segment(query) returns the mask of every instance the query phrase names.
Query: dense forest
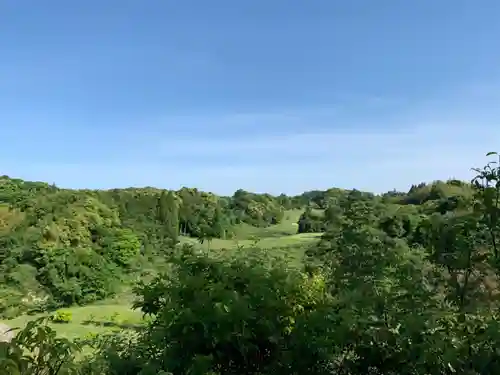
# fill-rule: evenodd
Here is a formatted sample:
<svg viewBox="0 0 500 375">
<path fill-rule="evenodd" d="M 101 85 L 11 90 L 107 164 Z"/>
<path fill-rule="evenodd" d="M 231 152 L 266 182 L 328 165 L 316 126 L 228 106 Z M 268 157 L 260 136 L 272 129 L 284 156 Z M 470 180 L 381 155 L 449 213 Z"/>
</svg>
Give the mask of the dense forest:
<svg viewBox="0 0 500 375">
<path fill-rule="evenodd" d="M 145 257 L 156 255 L 178 243 L 181 236 L 193 237 L 202 242 L 217 238 L 231 238 L 235 226 L 242 223 L 258 227 L 264 227 L 279 223 L 283 217 L 285 208 L 301 207 L 302 203 L 299 197 L 260 195 L 239 190 L 231 197 L 222 197 L 192 189 L 184 188 L 178 191 L 169 191 L 151 188 L 137 189 L 117 189 L 106 191 L 61 189 L 45 183 L 24 181 L 3 176 L 0 180 L 1 243 L 0 264 L 1 270 L 0 283 L 3 287 L 0 313 L 7 313 L 12 306 L 17 310 L 23 307 L 18 301 L 42 300 L 49 306 L 68 305 L 86 303 L 105 298 L 115 293 L 118 285 L 124 282 L 123 276 L 137 270 L 137 265 L 143 263 Z M 33 298 L 26 297 L 27 290 Z M 18 300 L 11 302 L 17 296 Z"/>
<path fill-rule="evenodd" d="M 253 374 L 496 374 L 500 372 L 499 298 L 500 256 L 500 167 L 496 153 L 487 154 L 494 161 L 477 170 L 473 181 L 446 180 L 415 184 L 406 192 L 392 191 L 379 195 L 368 192 L 335 188 L 324 191 L 310 191 L 297 196 L 257 194 L 238 189 L 230 198 L 186 187 L 174 192 L 150 187 L 106 190 L 70 190 L 39 182 L 30 182 L 4 176 L 0 178 L 0 316 L 5 320 L 26 314 L 47 316 L 31 322 L 9 343 L 0 343 L 0 374 L 218 374 L 222 375 Z M 58 337 L 48 320 L 59 309 L 90 304 L 134 291 L 134 307 L 148 317 L 139 328 L 73 341 Z M 264 229 L 281 224 L 289 211 L 302 210 L 295 229 L 298 234 L 318 233 L 317 241 L 302 245 L 304 256 L 300 265 L 292 265 L 280 254 L 255 246 L 224 256 L 193 244 L 192 238 L 201 244 L 220 239 L 238 238 L 241 226 Z"/>
</svg>

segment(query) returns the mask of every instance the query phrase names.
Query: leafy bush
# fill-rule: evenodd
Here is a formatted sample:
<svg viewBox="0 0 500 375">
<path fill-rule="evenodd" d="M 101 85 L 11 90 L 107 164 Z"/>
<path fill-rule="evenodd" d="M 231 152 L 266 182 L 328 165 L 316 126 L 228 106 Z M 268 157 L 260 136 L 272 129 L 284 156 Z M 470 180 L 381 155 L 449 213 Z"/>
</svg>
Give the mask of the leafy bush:
<svg viewBox="0 0 500 375">
<path fill-rule="evenodd" d="M 319 275 L 311 279 L 299 271 L 287 269 L 286 265 L 257 251 L 232 260 L 217 260 L 186 247 L 171 258 L 173 268 L 170 272 L 160 276 L 150 284 L 144 285 L 137 290 L 141 299 L 135 304 L 154 319 L 135 344 L 121 354 L 122 364 L 131 373 L 157 373 L 164 371 L 179 374 L 191 373 L 204 374 L 214 371 L 223 374 L 260 374 L 279 373 L 286 368 L 292 368 L 300 373 L 320 374 L 326 361 L 321 351 L 322 345 L 333 346 L 333 331 L 325 312 L 331 311 L 323 280 Z"/>
<path fill-rule="evenodd" d="M 70 323 L 72 320 L 72 314 L 70 311 L 60 310 L 59 310 L 55 312 L 55 313 L 51 318 L 52 322 L 57 323 Z"/>
<path fill-rule="evenodd" d="M 18 332 L 11 342 L 0 342 L 0 373 L 3 375 L 63 375 L 80 374 L 79 366 L 75 360 L 75 354 L 81 351 L 83 347 L 63 338 L 56 337 L 56 332 L 46 324 L 46 318 L 42 318 L 31 322 L 22 330 Z"/>
</svg>

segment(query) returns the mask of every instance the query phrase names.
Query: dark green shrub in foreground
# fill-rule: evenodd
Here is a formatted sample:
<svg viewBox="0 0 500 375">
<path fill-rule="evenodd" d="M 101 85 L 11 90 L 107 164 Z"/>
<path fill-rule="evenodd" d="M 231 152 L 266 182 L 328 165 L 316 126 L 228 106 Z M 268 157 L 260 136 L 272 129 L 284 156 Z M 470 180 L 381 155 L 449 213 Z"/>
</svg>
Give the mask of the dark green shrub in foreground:
<svg viewBox="0 0 500 375">
<path fill-rule="evenodd" d="M 164 371 L 176 374 L 206 374 L 210 372 L 224 374 L 289 374 L 291 370 L 311 374 L 324 372 L 331 353 L 322 351 L 323 347 L 330 344 L 328 314 L 330 301 L 325 291 L 325 284 L 321 277 L 308 277 L 296 270 L 289 270 L 282 262 L 269 260 L 263 253 L 255 252 L 250 256 L 229 261 L 215 260 L 206 255 L 185 247 L 181 252 L 172 257 L 172 270 L 167 274 L 162 275 L 148 285 L 142 285 L 138 290 L 141 299 L 136 304 L 146 314 L 152 315 L 153 321 L 142 335 L 121 357 L 128 363 L 125 374 L 154 374 Z"/>
</svg>

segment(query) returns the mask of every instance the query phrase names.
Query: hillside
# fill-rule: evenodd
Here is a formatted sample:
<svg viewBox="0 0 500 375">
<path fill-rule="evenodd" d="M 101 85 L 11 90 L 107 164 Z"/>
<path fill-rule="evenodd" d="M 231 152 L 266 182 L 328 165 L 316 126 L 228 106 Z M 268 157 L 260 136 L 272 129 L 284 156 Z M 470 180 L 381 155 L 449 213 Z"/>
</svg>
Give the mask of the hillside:
<svg viewBox="0 0 500 375">
<path fill-rule="evenodd" d="M 470 185 L 459 181 L 438 182 L 414 186 L 406 193 L 390 193 L 380 196 L 354 190 L 348 191 L 333 188 L 326 191 L 308 192 L 296 197 L 260 195 L 238 190 L 230 197 L 224 197 L 190 188 L 173 191 L 150 188 L 99 190 L 75 190 L 61 189 L 46 183 L 25 181 L 4 176 L 0 178 L 0 224 L 2 251 L 0 262 L 2 303 L 0 313 L 11 314 L 10 307 L 25 310 L 89 303 L 113 296 L 154 258 L 160 256 L 177 242 L 195 244 L 211 250 L 255 247 L 280 249 L 296 247 L 295 259 L 301 258 L 306 245 L 332 225 L 337 214 L 353 201 L 362 201 L 375 205 L 381 221 L 396 217 L 403 221 L 408 216 L 450 211 L 467 204 L 472 195 Z M 44 301 L 44 306 L 33 306 L 34 301 Z"/>
<path fill-rule="evenodd" d="M 499 228 L 488 215 L 500 205 L 488 199 L 491 187 L 453 180 L 414 185 L 406 192 L 390 192 L 380 195 L 354 190 L 333 189 L 309 192 L 293 197 L 255 194 L 238 189 L 230 198 L 190 188 L 172 191 L 151 188 L 100 190 L 70 190 L 39 182 L 30 182 L 3 176 L 0 180 L 0 311 L 4 324 L 27 327 L 20 337 L 27 341 L 34 327 L 45 327 L 51 334 L 33 343 L 50 342 L 55 349 L 55 334 L 85 347 L 77 352 L 77 359 L 65 359 L 90 374 L 139 373 L 141 367 L 171 369 L 183 374 L 201 353 L 210 352 L 214 368 L 254 348 L 254 339 L 234 342 L 229 338 L 236 334 L 243 338 L 247 329 L 239 327 L 242 320 L 267 348 L 277 340 L 280 346 L 271 350 L 279 357 L 276 363 L 298 367 L 296 359 L 281 358 L 283 346 L 300 352 L 307 370 L 318 363 L 318 352 L 336 356 L 329 348 L 350 347 L 350 336 L 362 341 L 354 350 L 373 366 L 392 369 L 391 365 L 378 365 L 363 354 L 376 337 L 391 347 L 396 337 L 362 336 L 371 329 L 370 319 L 393 319 L 398 326 L 413 327 L 408 337 L 422 334 L 422 316 L 426 314 L 461 314 L 466 299 L 481 307 L 479 311 L 483 314 L 485 306 L 497 306 L 488 296 L 497 291 L 495 252 L 485 259 L 484 248 L 495 249 L 490 236 Z M 176 349 L 163 355 L 176 359 L 169 365 L 152 357 L 148 350 L 164 350 L 163 337 L 169 337 L 190 353 L 184 366 Z M 462 262 L 463 250 L 487 278 L 469 274 L 475 292 L 460 280 L 471 268 Z M 252 373 L 252 362 L 265 367 L 264 361 L 240 359 L 238 373 Z M 203 348 L 211 339 L 235 349 L 220 350 Z M 14 342 L 11 346 L 36 353 L 29 343 Z M 388 351 L 387 360 L 401 354 L 407 363 L 410 351 L 403 353 Z M 457 334 L 446 333 L 436 338 L 444 342 L 450 337 L 461 339 Z M 124 338 L 139 334 L 125 348 Z M 366 374 L 368 370 L 364 367 L 348 374 Z M 381 328 L 385 336 L 395 328 Z M 418 355 L 429 353 L 424 345 Z M 109 350 L 116 357 L 110 363 Z M 192 336 L 185 332 L 191 326 Z"/>
</svg>

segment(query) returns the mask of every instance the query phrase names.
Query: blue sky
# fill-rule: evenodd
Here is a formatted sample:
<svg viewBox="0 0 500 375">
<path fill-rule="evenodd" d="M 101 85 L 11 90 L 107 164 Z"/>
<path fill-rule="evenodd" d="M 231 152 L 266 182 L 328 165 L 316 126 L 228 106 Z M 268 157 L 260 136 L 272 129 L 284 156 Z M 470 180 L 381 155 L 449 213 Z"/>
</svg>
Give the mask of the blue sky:
<svg viewBox="0 0 500 375">
<path fill-rule="evenodd" d="M 496 0 L 390 0 L 255 0 L 249 1 L 217 0 L 73 1 L 5 0 L 0 3 L 0 123 L 2 138 L 0 153 L 0 174 L 50 182 L 65 187 L 109 188 L 146 185 L 177 189 L 183 185 L 228 194 L 239 188 L 260 192 L 293 193 L 335 186 L 379 191 L 408 188 L 412 183 L 450 177 L 470 178 L 469 168 L 486 163 L 485 152 L 500 149 L 500 22 L 500 2 Z"/>
</svg>

